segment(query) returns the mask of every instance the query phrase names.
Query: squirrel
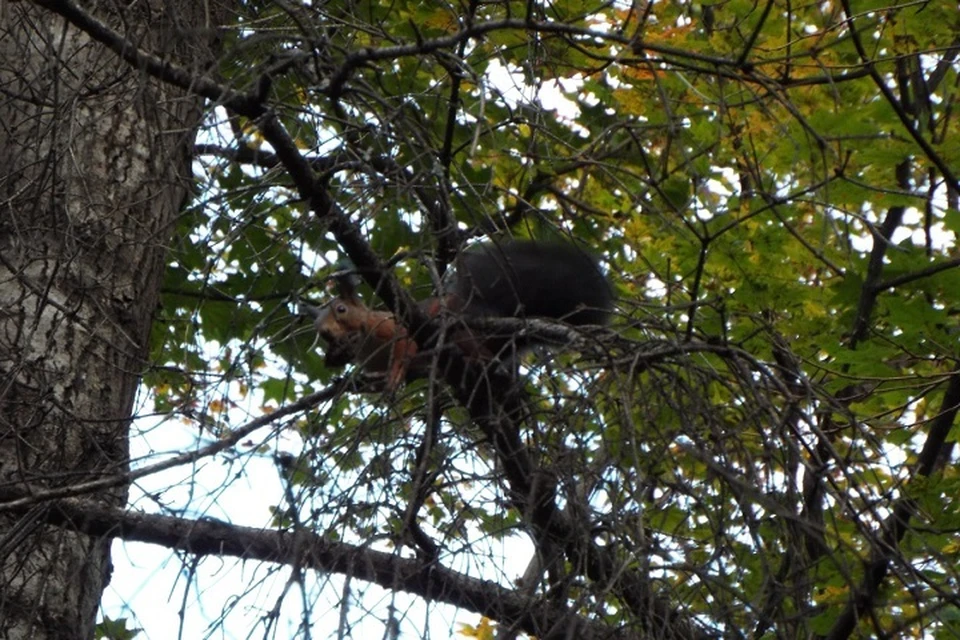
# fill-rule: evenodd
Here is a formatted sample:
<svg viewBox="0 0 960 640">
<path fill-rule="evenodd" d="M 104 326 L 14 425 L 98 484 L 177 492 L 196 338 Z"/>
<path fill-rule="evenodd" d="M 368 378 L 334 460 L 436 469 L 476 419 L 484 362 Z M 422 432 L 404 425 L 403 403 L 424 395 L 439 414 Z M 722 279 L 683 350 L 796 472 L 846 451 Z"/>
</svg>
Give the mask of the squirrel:
<svg viewBox="0 0 960 640">
<path fill-rule="evenodd" d="M 462 251 L 456 258 L 452 277 L 446 279 L 441 296 L 421 301 L 419 306 L 427 317 L 436 319 L 445 309 L 466 321 L 485 318 L 546 318 L 578 326 L 607 324 L 613 304 L 613 292 L 594 257 L 570 243 L 523 240 L 479 244 Z M 389 311 L 370 310 L 358 297 L 353 283 L 347 278 L 340 278 L 340 295 L 320 308 L 306 307 L 306 311 L 314 317 L 315 328 L 327 344 L 326 365 L 337 367 L 355 361 L 368 373 L 385 374 L 387 390 L 396 389 L 406 378 L 409 371 L 418 369 L 416 357 L 424 340 L 410 334 Z M 499 334 L 465 326 L 452 331 L 452 341 L 466 356 L 490 360 L 512 346 L 520 352 L 537 344 L 536 337 Z"/>
</svg>

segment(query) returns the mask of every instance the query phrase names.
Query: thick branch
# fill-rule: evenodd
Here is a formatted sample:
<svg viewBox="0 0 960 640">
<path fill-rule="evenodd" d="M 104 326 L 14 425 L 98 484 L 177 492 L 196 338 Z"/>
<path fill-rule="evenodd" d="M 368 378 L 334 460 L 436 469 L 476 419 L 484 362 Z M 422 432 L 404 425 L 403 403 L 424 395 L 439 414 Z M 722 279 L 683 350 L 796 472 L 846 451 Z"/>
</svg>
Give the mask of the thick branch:
<svg viewBox="0 0 960 640">
<path fill-rule="evenodd" d="M 375 583 L 386 589 L 400 589 L 425 598 L 464 608 L 517 627 L 540 638 L 641 638 L 637 634 L 611 628 L 570 613 L 567 609 L 537 598 L 529 598 L 493 582 L 476 579 L 441 566 L 341 542 L 329 541 L 309 531 L 284 531 L 257 529 L 213 521 L 201 521 L 151 514 L 135 513 L 105 507 L 97 503 L 73 499 L 65 499 L 48 504 L 41 517 L 51 524 L 93 536 L 115 536 L 125 540 L 150 543 L 185 551 L 195 556 L 232 557 L 285 564 L 327 573 L 337 573 Z M 9 491 L 0 491 L 0 499 L 18 502 L 24 497 Z"/>
</svg>

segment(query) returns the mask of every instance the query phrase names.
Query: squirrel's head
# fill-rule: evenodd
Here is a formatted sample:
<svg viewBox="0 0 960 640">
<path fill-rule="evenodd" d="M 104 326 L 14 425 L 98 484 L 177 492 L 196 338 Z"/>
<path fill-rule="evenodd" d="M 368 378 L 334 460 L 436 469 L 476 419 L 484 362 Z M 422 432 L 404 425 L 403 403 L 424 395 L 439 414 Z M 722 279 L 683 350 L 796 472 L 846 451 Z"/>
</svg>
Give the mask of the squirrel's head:
<svg viewBox="0 0 960 640">
<path fill-rule="evenodd" d="M 301 304 L 301 312 L 313 318 L 314 328 L 326 344 L 325 353 L 325 363 L 331 367 L 340 367 L 353 362 L 363 361 L 382 346 L 376 340 L 371 338 L 371 332 L 387 319 L 393 317 L 389 313 L 370 310 L 361 300 L 357 291 L 359 280 L 354 270 L 340 270 L 331 276 L 331 281 L 336 287 L 337 295 L 320 307 Z"/>
</svg>

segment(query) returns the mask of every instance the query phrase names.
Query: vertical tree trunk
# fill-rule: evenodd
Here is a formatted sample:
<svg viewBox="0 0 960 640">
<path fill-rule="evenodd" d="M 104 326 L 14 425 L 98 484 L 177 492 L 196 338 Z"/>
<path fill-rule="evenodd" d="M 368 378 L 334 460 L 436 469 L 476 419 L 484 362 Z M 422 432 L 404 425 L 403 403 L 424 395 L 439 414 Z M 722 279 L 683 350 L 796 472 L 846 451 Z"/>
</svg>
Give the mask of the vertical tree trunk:
<svg viewBox="0 0 960 640">
<path fill-rule="evenodd" d="M 138 382 L 146 361 L 151 323 L 164 269 L 166 248 L 180 207 L 189 191 L 189 153 L 201 113 L 201 101 L 143 75 L 57 16 L 28 2 L 0 4 L 0 484 L 39 487 L 64 486 L 106 475 L 123 474 L 128 466 L 127 434 Z M 40 524 L 41 514 L 14 515 L 0 512 L 0 638 L 91 638 L 101 593 L 110 576 L 109 539 L 92 539 Z M 124 35 L 139 46 L 173 60 L 208 61 L 211 29 L 199 30 L 211 3 L 180 1 L 98 5 L 91 10 L 108 23 L 123 25 Z M 127 487 L 94 497 L 114 506 L 124 504 Z M 103 12 L 129 6 L 123 16 Z"/>
</svg>

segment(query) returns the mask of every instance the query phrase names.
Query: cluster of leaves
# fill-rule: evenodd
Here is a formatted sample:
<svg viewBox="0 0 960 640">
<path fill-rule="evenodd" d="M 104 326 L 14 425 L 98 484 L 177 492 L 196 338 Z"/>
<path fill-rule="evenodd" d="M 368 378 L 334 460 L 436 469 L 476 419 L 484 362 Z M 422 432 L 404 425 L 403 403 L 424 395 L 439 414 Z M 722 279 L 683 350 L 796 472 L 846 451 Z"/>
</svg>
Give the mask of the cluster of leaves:
<svg viewBox="0 0 960 640">
<path fill-rule="evenodd" d="M 658 579 L 674 608 L 716 632 L 768 637 L 849 634 L 843 616 L 854 615 L 868 634 L 957 636 L 957 477 L 947 465 L 953 439 L 941 434 L 934 450 L 927 432 L 952 416 L 959 275 L 955 268 L 960 156 L 955 113 L 959 16 L 947 3 L 829 2 L 795 6 L 787 2 L 611 3 L 581 0 L 444 4 L 366 0 L 310 6 L 249 2 L 228 42 L 234 54 L 218 71 L 234 87 L 256 87 L 298 146 L 336 211 L 351 223 L 409 291 L 425 296 L 448 263 L 454 239 L 494 235 L 576 238 L 602 256 L 620 300 L 606 359 L 597 370 L 558 355 L 530 373 L 538 420 L 525 437 L 587 529 L 614 550 L 630 570 Z M 181 222 L 153 347 L 158 368 L 147 378 L 160 410 L 196 414 L 199 407 L 254 390 L 273 408 L 331 380 L 296 303 L 322 297 L 323 280 L 345 248 L 317 198 L 310 201 L 251 117 L 216 110 L 197 150 L 202 196 Z M 396 398 L 340 396 L 297 423 L 309 451 L 290 474 L 297 508 L 280 518 L 345 540 L 404 545 L 413 504 L 433 542 L 458 565 L 481 538 L 514 536 L 527 515 L 504 507 L 511 490 L 468 416 L 448 394 L 424 408 L 429 385 L 415 383 Z M 572 607 L 615 626 L 635 627 L 635 612 L 571 561 L 554 574 L 534 576 L 535 590 L 565 593 Z M 913 530 L 889 518 L 908 502 Z M 432 430 L 436 443 L 427 460 L 418 454 Z M 496 578 L 508 586 L 518 576 L 506 571 Z M 877 580 L 877 553 L 888 559 Z"/>
</svg>

